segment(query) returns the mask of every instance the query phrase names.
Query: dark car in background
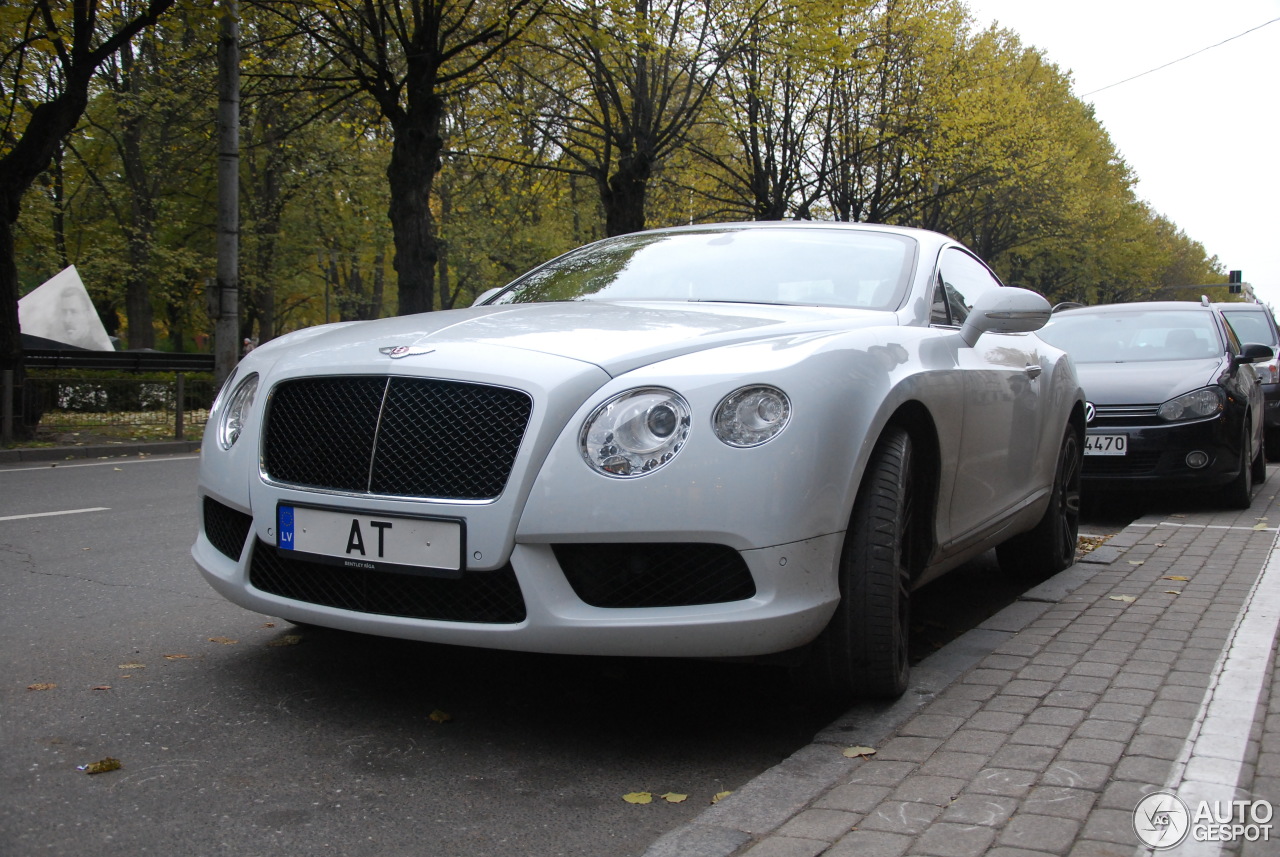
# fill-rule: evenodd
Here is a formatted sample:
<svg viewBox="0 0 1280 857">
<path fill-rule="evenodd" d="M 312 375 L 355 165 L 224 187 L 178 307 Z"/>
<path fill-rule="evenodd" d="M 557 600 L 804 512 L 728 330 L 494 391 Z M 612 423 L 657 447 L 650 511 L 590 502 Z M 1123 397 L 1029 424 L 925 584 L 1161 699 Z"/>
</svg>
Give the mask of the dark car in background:
<svg viewBox="0 0 1280 857">
<path fill-rule="evenodd" d="M 1245 344 L 1256 343 L 1269 346 L 1280 355 L 1280 332 L 1270 308 L 1258 303 L 1235 302 L 1214 304 L 1221 311 L 1238 339 Z M 1265 404 L 1266 453 L 1269 460 L 1275 461 L 1280 460 L 1280 357 L 1253 364 L 1263 388 Z"/>
<path fill-rule="evenodd" d="M 1073 308 L 1058 312 L 1040 332 L 1041 338 L 1068 352 L 1075 361 L 1087 401 L 1087 433 L 1082 477 L 1086 491 L 1167 488 L 1222 489 L 1224 502 L 1235 508 L 1248 508 L 1254 483 L 1265 479 L 1262 387 L 1252 365 L 1275 357 L 1273 349 L 1263 344 L 1242 344 L 1218 310 L 1207 302 L 1148 302 Z"/>
</svg>

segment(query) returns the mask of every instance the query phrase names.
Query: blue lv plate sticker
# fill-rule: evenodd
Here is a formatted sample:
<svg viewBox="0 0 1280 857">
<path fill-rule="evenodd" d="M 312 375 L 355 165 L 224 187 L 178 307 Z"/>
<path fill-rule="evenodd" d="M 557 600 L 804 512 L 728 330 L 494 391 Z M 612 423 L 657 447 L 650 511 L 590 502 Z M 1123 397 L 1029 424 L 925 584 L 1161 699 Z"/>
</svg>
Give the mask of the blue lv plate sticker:
<svg viewBox="0 0 1280 857">
<path fill-rule="evenodd" d="M 289 550 L 294 549 L 294 508 L 289 506 L 279 506 L 278 511 L 278 548 Z"/>
</svg>

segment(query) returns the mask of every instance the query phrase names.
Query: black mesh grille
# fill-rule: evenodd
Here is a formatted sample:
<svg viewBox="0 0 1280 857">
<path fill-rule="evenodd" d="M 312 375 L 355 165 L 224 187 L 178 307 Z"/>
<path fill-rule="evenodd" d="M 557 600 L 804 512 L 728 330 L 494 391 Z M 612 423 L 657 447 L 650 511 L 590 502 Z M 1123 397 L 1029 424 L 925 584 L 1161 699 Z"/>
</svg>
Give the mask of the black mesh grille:
<svg viewBox="0 0 1280 857">
<path fill-rule="evenodd" d="M 218 502 L 206 496 L 203 502 L 203 513 L 205 534 L 216 549 L 232 559 L 238 560 L 252 525 L 252 517 Z"/>
<path fill-rule="evenodd" d="M 264 468 L 272 480 L 289 484 L 359 493 L 469 500 L 491 499 L 503 493 L 533 405 L 528 395 L 512 389 L 437 380 L 356 376 L 293 380 L 277 386 L 268 409 L 264 448 Z"/>
<path fill-rule="evenodd" d="M 553 549 L 561 568 L 577 595 L 587 604 L 599 607 L 666 607 L 731 602 L 755 596 L 755 585 L 745 562 L 737 551 L 722 545 L 673 543 L 669 544 L 556 544 Z"/>
<path fill-rule="evenodd" d="M 363 613 L 449 621 L 506 624 L 522 622 L 526 613 L 521 591 L 510 564 L 492 572 L 468 572 L 460 579 L 448 579 L 346 568 L 300 560 L 282 555 L 270 544 L 255 539 L 250 568 L 250 583 L 259 590 L 290 599 Z"/>
</svg>

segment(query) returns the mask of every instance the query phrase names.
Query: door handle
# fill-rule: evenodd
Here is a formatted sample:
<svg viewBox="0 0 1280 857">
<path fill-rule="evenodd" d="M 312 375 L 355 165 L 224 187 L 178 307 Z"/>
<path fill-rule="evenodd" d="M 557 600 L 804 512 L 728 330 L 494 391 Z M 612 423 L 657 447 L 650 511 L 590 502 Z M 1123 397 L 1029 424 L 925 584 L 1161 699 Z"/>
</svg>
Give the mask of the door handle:
<svg viewBox="0 0 1280 857">
<path fill-rule="evenodd" d="M 1030 364 L 1025 367 L 1025 372 L 1030 379 L 1037 379 L 1042 373 L 1042 366 L 1034 364 Z"/>
</svg>

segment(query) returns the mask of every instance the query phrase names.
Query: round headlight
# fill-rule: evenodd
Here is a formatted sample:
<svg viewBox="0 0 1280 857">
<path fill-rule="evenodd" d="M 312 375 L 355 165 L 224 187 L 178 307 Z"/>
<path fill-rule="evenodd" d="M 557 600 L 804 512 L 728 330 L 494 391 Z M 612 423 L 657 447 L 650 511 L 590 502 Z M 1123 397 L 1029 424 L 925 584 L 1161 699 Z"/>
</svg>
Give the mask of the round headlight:
<svg viewBox="0 0 1280 857">
<path fill-rule="evenodd" d="M 691 419 L 689 405 L 678 393 L 660 388 L 642 388 L 617 395 L 600 405 L 586 421 L 580 435 L 581 452 L 587 463 L 598 472 L 617 477 L 636 477 L 655 471 L 670 461 L 683 447 L 688 436 Z"/>
<path fill-rule="evenodd" d="M 713 416 L 713 431 L 722 442 L 735 447 L 752 447 L 765 443 L 778 435 L 788 423 L 791 413 L 791 404 L 785 393 L 778 389 L 767 386 L 754 386 L 740 389 L 727 396 L 717 407 Z"/>
<path fill-rule="evenodd" d="M 1158 410 L 1159 417 L 1170 422 L 1201 419 L 1217 415 L 1223 408 L 1223 393 L 1219 387 L 1206 387 L 1177 397 L 1162 404 Z"/>
<path fill-rule="evenodd" d="M 217 431 L 218 440 L 223 449 L 229 450 L 236 442 L 241 432 L 254 398 L 258 384 L 258 374 L 252 373 L 242 380 L 227 400 L 218 418 Z"/>
</svg>

